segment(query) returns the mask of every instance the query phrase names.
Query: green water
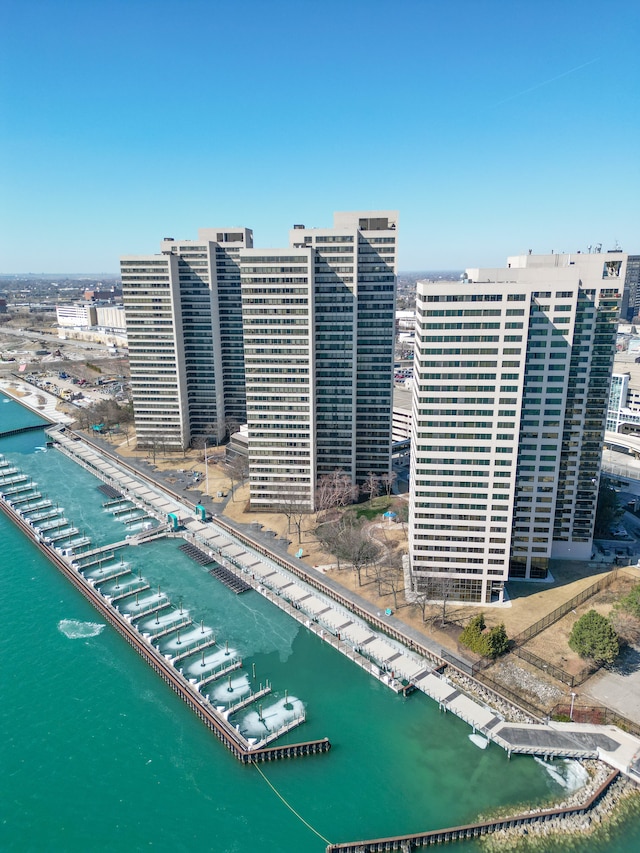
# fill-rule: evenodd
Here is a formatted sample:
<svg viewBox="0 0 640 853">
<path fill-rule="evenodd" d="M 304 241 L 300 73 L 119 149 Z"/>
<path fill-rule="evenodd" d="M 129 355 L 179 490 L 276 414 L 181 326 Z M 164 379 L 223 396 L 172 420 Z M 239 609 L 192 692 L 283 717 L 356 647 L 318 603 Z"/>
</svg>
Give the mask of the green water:
<svg viewBox="0 0 640 853">
<path fill-rule="evenodd" d="M 562 793 L 545 769 L 528 757 L 508 759 L 495 745 L 480 751 L 468 740 L 469 727 L 417 693 L 405 700 L 391 692 L 253 592 L 236 597 L 178 550 L 178 541 L 161 541 L 124 552 L 133 567 L 177 603 L 180 596 L 193 619 L 213 628 L 219 641 L 241 652 L 247 674 L 255 662 L 257 681 L 271 680 L 274 692 L 264 706 L 288 693 L 304 701 L 308 721 L 289 735 L 290 742 L 328 736 L 334 746 L 329 754 L 261 766 L 277 795 L 254 768 L 240 765 L 187 708 L 110 627 L 101 625 L 97 614 L 5 516 L 0 513 L 0 687 L 0 849 L 10 851 L 187 851 L 324 851 L 325 843 L 301 819 L 330 841 L 376 837 L 467 822 L 497 806 L 540 801 Z M 68 518 L 100 544 L 123 539 L 124 526 L 103 510 L 97 480 L 55 450 L 42 452 L 43 436 L 38 432 L 0 440 L 0 452 L 37 480 L 39 490 L 60 501 Z M 600 849 L 630 851 L 640 845 L 640 825 L 628 822 L 616 841 Z M 0 403 L 0 430 L 20 424 L 21 407 Z M 301 816 L 293 815 L 280 796 Z"/>
</svg>

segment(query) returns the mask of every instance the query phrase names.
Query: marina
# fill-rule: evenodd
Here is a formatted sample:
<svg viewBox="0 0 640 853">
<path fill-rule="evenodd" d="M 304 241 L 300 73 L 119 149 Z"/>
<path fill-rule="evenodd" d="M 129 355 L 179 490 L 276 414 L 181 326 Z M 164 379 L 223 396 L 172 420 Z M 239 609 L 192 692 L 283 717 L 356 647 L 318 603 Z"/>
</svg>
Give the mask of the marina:
<svg viewBox="0 0 640 853">
<path fill-rule="evenodd" d="M 526 722 L 514 724 L 461 691 L 445 674 L 452 664 L 426 648 L 418 648 L 396 630 L 395 637 L 388 637 L 388 627 L 377 617 L 357 618 L 357 608 L 321 581 L 311 578 L 300 566 L 274 554 L 231 527 L 221 518 L 207 524 L 188 514 L 190 510 L 149 484 L 139 482 L 116 461 L 99 464 L 97 452 L 59 427 L 49 431 L 51 438 L 69 455 L 94 472 L 100 470 L 102 479 L 115 496 L 103 507 L 117 519 L 132 508 L 140 505 L 160 523 L 164 516 L 182 519 L 183 551 L 201 566 L 213 566 L 209 573 L 237 593 L 254 589 L 395 692 L 407 694 L 417 689 L 436 701 L 440 710 L 456 714 L 472 728 L 472 733 L 501 746 L 509 754 L 527 754 L 547 757 L 600 758 L 615 768 L 635 777 L 634 763 L 640 754 L 640 741 L 613 727 L 595 733 L 588 727 L 545 722 L 526 715 Z M 131 573 L 123 562 L 103 575 L 102 561 L 97 576 L 93 572 L 92 585 L 130 618 L 149 615 L 173 606 L 160 594 L 139 601 L 140 587 L 120 584 L 120 578 Z M 62 554 L 79 573 L 89 567 L 84 558 L 95 557 L 97 548 L 76 554 L 73 545 L 87 549 L 91 543 L 87 538 L 73 540 L 79 529 L 70 526 L 45 538 L 46 545 L 65 544 Z M 202 649 L 202 643 L 195 642 L 192 651 L 177 629 L 177 649 L 167 656 L 175 663 Z M 103 547 L 111 553 L 132 543 L 129 539 Z M 102 589 L 102 583 L 116 579 L 116 587 Z M 172 530 L 169 524 L 162 535 Z M 370 627 L 372 623 L 382 631 Z"/>
<path fill-rule="evenodd" d="M 343 630 L 347 630 L 357 634 L 357 624 L 358 620 L 353 618 L 353 613 L 350 619 L 346 619 L 335 610 L 335 599 L 332 607 L 331 601 L 324 602 L 319 591 L 312 592 L 306 591 L 301 578 L 299 578 L 299 582 L 289 576 L 288 580 L 284 573 L 284 568 L 281 574 L 277 564 L 270 560 L 264 555 L 262 555 L 254 549 L 248 550 L 248 543 L 244 543 L 240 544 L 237 535 L 233 532 L 219 525 L 216 527 L 218 544 L 229 548 L 224 557 L 218 554 L 215 555 L 220 563 L 224 559 L 227 564 L 227 569 L 236 573 L 247 581 L 257 584 L 254 588 L 257 592 L 257 585 L 262 585 L 264 593 L 260 593 L 260 597 L 264 599 L 267 607 L 272 606 L 274 603 L 282 612 L 284 617 L 287 619 L 293 618 L 297 624 L 306 627 L 305 623 L 309 618 L 308 614 L 294 606 L 302 602 L 307 601 L 309 595 L 312 598 L 307 602 L 313 606 L 308 613 L 313 613 L 313 607 L 320 614 L 325 614 L 334 620 L 336 628 L 346 626 Z M 328 624 L 322 624 L 311 619 L 309 631 L 312 638 L 311 642 L 321 640 L 323 646 L 328 647 L 329 650 L 340 651 L 344 659 L 344 665 L 348 668 L 343 672 L 350 684 L 353 680 L 353 675 L 347 675 L 349 668 L 353 666 L 353 662 L 349 655 L 355 654 L 352 646 L 350 647 L 348 638 L 343 634 L 339 640 L 336 634 L 331 634 Z M 140 630 L 148 631 L 157 630 L 159 632 L 163 632 L 171 627 L 175 628 L 179 619 L 191 621 L 191 617 L 187 617 L 186 612 L 180 616 L 178 609 L 169 602 L 167 609 L 157 613 L 153 613 L 145 617 L 139 616 L 135 619 Z M 337 828 L 334 831 L 329 833 L 329 837 L 336 836 L 344 838 L 365 838 L 375 834 L 376 825 L 382 829 L 384 825 L 385 821 L 379 819 L 384 817 L 385 811 L 380 809 L 377 817 L 368 813 L 365 824 L 368 830 L 373 829 L 373 833 L 369 832 L 365 833 L 355 830 L 355 824 L 350 830 L 339 810 L 332 816 L 331 824 Z M 422 804 L 421 818 L 418 821 L 418 827 L 428 825 L 434 826 L 443 825 L 442 821 L 445 821 L 444 825 L 452 826 L 456 824 L 464 825 L 465 821 L 446 819 L 448 813 L 453 817 L 461 817 L 465 812 L 456 814 L 450 810 L 450 806 L 444 809 L 442 804 L 438 805 L 437 814 L 437 818 L 435 818 L 435 812 L 430 819 L 429 807 L 426 802 Z M 234 679 L 238 675 L 244 671 L 237 661 L 235 664 L 237 668 L 225 674 L 221 674 L 224 667 L 224 661 L 219 664 L 221 668 L 216 679 L 216 673 L 211 671 L 210 675 L 214 678 L 208 681 L 208 695 L 212 697 L 211 701 L 217 704 L 217 698 L 212 691 L 217 690 L 227 691 L 229 686 L 228 680 L 230 676 Z M 502 768 L 501 773 L 512 778 L 511 787 L 511 796 L 516 796 L 517 786 L 514 787 L 516 778 L 518 778 L 527 765 L 516 764 L 513 771 L 507 771 L 506 765 L 501 764 L 499 757 L 502 751 L 492 752 L 490 749 L 483 752 L 477 749 L 478 756 L 486 756 L 489 760 L 490 765 L 494 765 L 497 761 Z M 315 724 L 311 721 L 312 728 L 315 726 L 315 732 L 317 732 L 318 723 L 323 719 L 330 721 L 335 710 L 339 708 L 340 702 L 337 706 L 332 700 L 331 705 L 331 713 L 328 706 L 323 708 L 323 704 L 320 700 L 320 696 L 314 696 L 313 705 L 318 707 L 314 714 Z M 105 558 L 112 554 L 112 546 L 116 541 L 120 541 L 119 537 L 113 535 L 109 540 L 97 538 L 96 547 L 90 550 L 99 552 L 95 556 L 84 559 L 84 565 L 101 556 Z M 322 767 L 327 768 L 322 771 L 322 775 L 329 774 L 328 778 L 332 777 L 334 772 L 340 772 L 341 760 L 341 756 L 346 757 L 346 752 L 343 756 L 343 749 L 338 753 L 332 752 L 328 762 L 322 762 Z M 341 668 L 337 661 L 332 666 L 332 671 L 334 675 L 330 692 L 332 694 L 337 691 L 338 695 L 342 695 L 346 684 L 339 688 Z M 184 670 L 189 666 L 189 670 L 199 667 L 203 659 L 203 653 L 201 650 L 199 658 L 197 654 L 189 659 L 180 662 L 179 667 Z M 422 707 L 420 701 L 412 697 L 408 702 L 407 708 L 403 713 L 405 716 L 408 712 L 412 718 Z M 129 547 L 124 543 L 113 562 L 124 559 L 125 563 L 129 560 L 128 553 L 134 554 L 138 549 Z M 357 754 L 358 747 L 357 744 L 358 738 L 353 730 L 349 736 L 349 747 L 348 752 L 350 755 Z M 256 849 L 270 849 L 277 850 L 281 849 L 280 844 L 276 841 L 272 847 L 266 840 L 267 836 L 264 835 L 262 842 L 258 842 Z M 319 850 L 320 846 L 315 846 L 311 843 L 311 839 L 307 836 L 306 840 L 300 839 L 297 849 L 301 849 L 310 850 L 315 849 Z M 204 650 L 205 665 L 204 670 L 207 674 L 205 678 L 209 679 L 209 667 L 213 668 L 217 662 L 208 658 L 209 649 Z M 252 568 L 244 564 L 250 562 L 250 553 L 255 553 L 253 560 L 258 569 L 262 574 L 256 573 L 255 579 L 251 577 L 251 573 L 247 569 Z M 379 774 L 375 764 L 367 763 L 368 775 L 372 783 L 378 778 Z M 372 678 L 373 683 L 379 683 L 384 688 L 390 687 L 382 680 L 385 676 L 389 679 L 391 672 L 381 672 L 381 678 Z M 529 778 L 526 785 L 527 797 L 531 798 L 535 789 L 535 785 L 532 778 Z M 408 825 L 406 817 L 398 824 L 397 820 L 389 823 L 387 818 L 387 828 L 392 828 L 393 824 L 400 827 L 404 826 L 406 827 L 411 825 L 411 818 Z M 238 696 L 235 691 L 240 688 L 236 685 L 234 680 L 233 693 L 233 705 L 244 701 L 244 697 Z M 402 658 L 395 658 L 396 651 L 392 651 L 387 653 L 385 660 L 392 664 L 397 660 L 402 662 Z M 383 766 L 385 778 L 392 770 L 393 762 L 383 761 L 381 771 Z M 482 792 L 478 792 L 479 799 L 475 802 L 472 808 L 472 813 L 468 813 L 469 818 L 481 806 Z M 368 636 L 359 634 L 360 641 L 364 644 L 360 647 L 365 650 L 367 645 L 371 646 L 373 640 L 366 641 Z M 378 784 L 375 789 L 376 793 L 373 799 L 378 799 L 387 785 Z M 460 733 L 458 724 L 453 726 L 452 733 L 459 732 L 454 738 L 461 748 L 464 741 L 457 741 L 460 737 Z M 295 838 L 298 830 L 292 823 L 288 828 L 289 837 Z M 264 812 L 261 820 L 266 832 L 268 833 L 269 821 Z M 390 723 L 393 717 L 393 713 L 390 705 L 389 708 L 383 716 Z M 157 546 L 162 546 L 162 550 L 169 546 L 169 541 L 160 539 L 157 543 Z M 185 534 L 193 535 L 193 528 L 191 524 L 186 524 Z M 436 726 L 440 731 L 441 725 L 437 721 L 437 704 L 436 706 L 436 716 L 430 726 Z M 224 841 L 220 842 L 220 849 L 231 849 L 227 845 L 231 843 L 230 837 L 226 845 Z M 276 702 L 274 712 L 277 712 L 278 708 L 285 701 L 281 698 Z M 343 718 L 337 731 L 341 729 L 348 730 L 345 726 L 347 720 Z M 444 724 L 445 715 L 441 715 L 442 723 L 448 731 L 451 727 L 451 723 Z M 398 701 L 394 696 L 394 691 L 390 690 L 390 700 L 393 704 Z M 202 542 L 198 545 L 204 552 L 208 546 L 209 543 Z M 255 710 L 255 724 L 260 725 L 258 710 Z M 370 736 L 376 737 L 371 734 L 370 726 L 375 720 L 372 718 L 371 722 L 367 724 L 367 730 Z M 275 575 L 271 579 L 272 584 L 271 588 L 266 586 L 266 581 L 269 580 L 271 574 Z M 383 837 L 390 836 L 390 832 L 384 832 L 378 833 L 378 837 Z M 266 566 L 273 566 L 270 573 L 259 564 L 263 564 Z M 372 673 L 365 670 L 362 666 L 366 678 L 371 678 Z M 378 648 L 376 645 L 374 648 L 381 653 L 386 651 L 384 646 Z M 273 713 L 264 708 L 264 717 L 268 720 L 268 714 Z M 378 751 L 383 742 L 376 738 L 377 750 Z M 174 587 L 171 597 L 175 602 L 176 598 L 176 592 Z M 187 678 L 195 677 L 191 671 L 187 671 Z M 73 521 L 74 513 L 67 510 L 67 513 Z M 285 776 L 280 779 L 280 785 L 285 785 Z M 403 800 L 408 807 L 412 798 Z M 327 734 L 332 734 L 334 726 L 330 726 Z M 300 825 L 298 825 L 301 832 L 309 832 Z M 304 690 L 306 692 L 310 692 L 310 682 Z M 68 501 L 63 500 L 60 504 L 68 506 Z M 183 519 L 186 521 L 190 520 L 186 512 Z M 357 677 L 356 681 L 364 687 L 367 682 L 359 682 Z M 41 486 L 41 491 L 51 490 L 45 485 L 44 489 Z M 200 630 L 196 621 L 195 626 L 196 633 Z M 420 714 L 424 713 L 429 709 L 425 708 L 420 710 Z M 82 524 L 78 524 L 79 527 L 83 527 L 86 522 L 82 519 Z M 161 595 L 165 595 L 165 588 L 163 584 Z M 91 568 L 99 570 L 99 565 L 97 564 Z M 257 682 L 254 692 L 260 689 Z M 163 618 L 171 621 L 166 622 L 163 627 Z M 371 661 L 367 661 L 366 666 L 371 667 Z M 176 634 L 168 633 L 176 640 Z M 205 566 L 204 578 L 208 577 Z M 416 800 L 416 807 L 420 801 L 419 796 Z M 285 774 L 289 775 L 292 771 L 288 769 Z M 407 778 L 405 773 L 405 781 L 411 778 L 410 774 Z M 322 797 L 322 793 L 318 793 L 314 796 Z M 347 621 L 352 622 L 351 626 L 346 625 Z M 386 644 L 387 640 L 381 638 L 382 642 Z M 413 823 L 415 827 L 416 820 L 414 815 Z M 444 731 L 438 736 L 442 739 Z M 233 560 L 242 566 L 230 562 Z M 305 721 L 305 726 L 309 725 L 309 721 Z M 262 837 L 260 831 L 258 831 L 258 837 Z M 155 625 L 157 616 L 159 624 Z M 472 751 L 477 748 L 469 746 Z M 427 784 L 425 791 L 430 790 Z M 445 702 L 449 701 L 449 698 L 445 697 Z M 429 711 L 429 719 L 431 716 L 432 711 Z M 285 599 L 284 592 L 289 597 Z M 312 603 L 315 597 L 317 603 Z M 427 668 L 431 670 L 432 663 Z M 337 615 L 331 616 L 332 611 Z M 140 602 L 144 597 L 140 595 Z M 493 790 L 494 797 L 497 790 Z M 150 586 L 154 588 L 153 581 Z M 47 510 L 51 511 L 52 505 Z M 245 663 L 245 669 L 249 665 Z M 322 736 L 318 739 L 322 742 Z M 417 754 L 421 754 L 419 748 Z M 334 768 L 334 770 L 330 770 L 330 766 Z M 302 777 L 300 777 L 300 783 L 302 783 Z M 524 788 L 521 795 L 524 796 Z M 451 806 L 455 802 L 452 799 Z M 41 509 L 40 512 L 48 511 Z M 147 556 L 145 562 L 149 561 Z M 305 657 L 308 658 L 309 651 Z M 122 551 L 123 547 L 127 551 Z M 271 622 L 274 617 L 270 617 Z M 230 665 L 234 665 L 233 660 Z M 468 758 L 472 758 L 471 753 Z M 253 722 L 249 719 L 248 723 Z M 154 546 L 152 542 L 150 547 Z M 302 634 L 299 639 L 302 640 Z M 382 693 L 379 698 L 382 699 Z M 453 746 L 453 740 L 450 745 Z M 309 799 L 307 803 L 312 802 Z M 324 843 L 321 847 L 324 849 Z M 300 592 L 297 591 L 299 586 Z M 308 644 L 309 640 L 304 643 Z M 293 582 L 294 586 L 290 586 Z M 255 601 L 254 597 L 251 601 Z M 447 713 L 446 717 L 450 717 Z M 249 737 L 253 736 L 249 733 Z M 186 631 L 186 624 L 184 628 Z M 401 705 L 403 701 L 401 698 Z M 224 644 L 220 647 L 223 648 Z"/>
<path fill-rule="evenodd" d="M 100 560 L 98 570 L 87 571 L 94 563 L 81 563 L 76 560 L 75 548 L 83 548 L 92 544 L 89 537 L 74 538 L 80 529 L 69 525 L 67 519 L 61 516 L 55 521 L 46 521 L 39 525 L 23 520 L 18 506 L 2 492 L 0 505 L 16 524 L 42 548 L 52 561 L 127 641 L 172 688 L 216 735 L 221 742 L 243 763 L 255 762 L 327 752 L 331 746 L 328 738 L 266 749 L 270 743 L 303 723 L 305 719 L 304 711 L 287 703 L 282 707 L 277 726 L 270 728 L 265 725 L 259 736 L 244 737 L 238 724 L 230 723 L 229 715 L 244 709 L 258 699 L 249 698 L 229 709 L 210 706 L 207 698 L 197 694 L 197 690 L 209 682 L 210 678 L 186 679 L 176 665 L 202 653 L 202 669 L 206 666 L 205 653 L 218 645 L 210 629 L 184 630 L 192 626 L 191 620 L 181 620 L 155 635 L 140 635 L 135 624 L 135 620 L 174 606 L 159 592 L 140 599 L 140 594 L 150 590 L 150 584 L 140 576 L 133 575 L 129 564 L 122 559 L 119 563 L 104 566 Z M 222 655 L 230 659 L 233 655 L 227 643 Z M 112 555 L 121 542 L 106 548 Z M 40 497 L 32 483 L 30 497 Z M 116 518 L 120 515 L 117 509 L 112 513 Z M 97 548 L 87 554 L 94 557 Z M 161 648 L 153 646 L 162 640 Z M 267 695 L 262 690 L 257 698 Z M 262 723 L 262 709 L 258 716 Z M 242 661 L 235 661 L 240 668 Z"/>
</svg>

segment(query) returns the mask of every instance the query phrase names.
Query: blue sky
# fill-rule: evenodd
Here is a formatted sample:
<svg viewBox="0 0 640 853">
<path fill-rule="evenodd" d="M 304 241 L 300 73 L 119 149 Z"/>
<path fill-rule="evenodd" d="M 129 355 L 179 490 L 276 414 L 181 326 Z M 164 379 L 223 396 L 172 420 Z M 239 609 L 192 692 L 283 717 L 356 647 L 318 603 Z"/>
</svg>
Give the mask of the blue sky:
<svg viewBox="0 0 640 853">
<path fill-rule="evenodd" d="M 401 270 L 502 265 L 508 253 L 575 251 L 596 243 L 640 254 L 640 4 L 634 1 L 578 2 L 571 0 L 368 0 L 246 0 L 237 3 L 209 0 L 4 0 L 0 31 L 0 272 L 117 272 L 119 255 L 158 252 L 161 237 L 192 238 L 199 227 L 238 225 L 252 226 L 257 246 L 285 246 L 292 223 L 330 227 L 334 210 L 399 209 Z"/>
</svg>

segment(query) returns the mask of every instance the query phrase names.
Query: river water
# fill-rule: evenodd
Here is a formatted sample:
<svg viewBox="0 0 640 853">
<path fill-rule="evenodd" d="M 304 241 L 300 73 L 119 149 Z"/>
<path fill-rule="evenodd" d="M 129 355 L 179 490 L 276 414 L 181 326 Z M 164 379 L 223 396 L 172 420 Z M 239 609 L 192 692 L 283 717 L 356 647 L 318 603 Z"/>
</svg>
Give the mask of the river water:
<svg viewBox="0 0 640 853">
<path fill-rule="evenodd" d="M 0 848 L 4 851 L 184 851 L 189 850 L 321 853 L 328 841 L 369 838 L 467 823 L 495 808 L 560 798 L 564 790 L 544 766 L 528 757 L 508 756 L 493 744 L 483 752 L 469 741 L 469 727 L 421 694 L 400 698 L 252 591 L 237 597 L 178 550 L 179 541 L 163 540 L 123 552 L 135 570 L 215 631 L 218 641 L 241 653 L 248 678 L 255 663 L 257 684 L 269 679 L 274 693 L 263 700 L 264 713 L 287 693 L 305 705 L 308 720 L 287 737 L 292 742 L 328 736 L 334 746 L 328 754 L 260 765 L 265 778 L 252 766 L 241 766 L 189 710 L 8 519 L 0 513 L 0 687 Z M 98 481 L 57 450 L 46 449 L 43 432 L 0 439 L 0 453 L 37 481 L 39 490 L 64 507 L 64 515 L 99 545 L 124 539 L 125 527 L 104 509 Z M 640 847 L 640 823 L 630 821 L 599 849 L 627 853 Z M 0 395 L 0 431 L 36 422 L 38 417 Z M 571 764 L 557 761 L 555 769 L 570 777 Z M 574 849 L 597 850 L 592 839 Z M 477 850 L 473 842 L 459 848 Z"/>
</svg>

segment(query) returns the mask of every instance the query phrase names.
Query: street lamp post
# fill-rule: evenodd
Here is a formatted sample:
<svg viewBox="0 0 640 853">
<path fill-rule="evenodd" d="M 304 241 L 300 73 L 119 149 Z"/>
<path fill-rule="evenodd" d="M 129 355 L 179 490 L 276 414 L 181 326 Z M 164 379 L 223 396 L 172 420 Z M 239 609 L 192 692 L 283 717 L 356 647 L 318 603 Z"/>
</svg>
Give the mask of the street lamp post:
<svg viewBox="0 0 640 853">
<path fill-rule="evenodd" d="M 205 475 L 205 486 L 206 494 L 209 495 L 209 477 L 207 455 L 207 441 L 205 441 L 204 450 Z"/>
<path fill-rule="evenodd" d="M 573 721 L 574 700 L 577 694 L 575 692 L 571 692 L 571 698 L 570 715 L 570 720 Z"/>
</svg>

